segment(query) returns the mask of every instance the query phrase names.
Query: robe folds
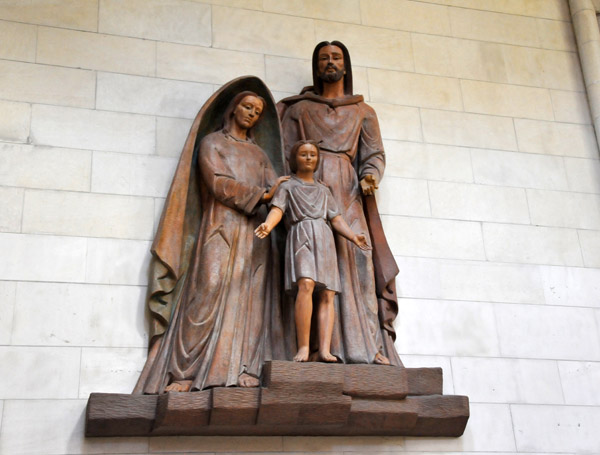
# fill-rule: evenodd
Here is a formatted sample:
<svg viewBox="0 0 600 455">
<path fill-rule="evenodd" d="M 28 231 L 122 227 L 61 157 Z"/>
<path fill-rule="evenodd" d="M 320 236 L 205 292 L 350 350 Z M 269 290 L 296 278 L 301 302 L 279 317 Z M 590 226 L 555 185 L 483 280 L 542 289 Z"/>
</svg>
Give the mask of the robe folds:
<svg viewBox="0 0 600 455">
<path fill-rule="evenodd" d="M 342 289 L 340 294 L 336 296 L 336 316 L 331 353 L 346 363 L 373 363 L 378 352 L 387 356 L 393 365 L 402 365 L 393 344 L 395 337 L 393 323 L 398 311 L 394 280 L 398 270 L 384 235 L 374 196 L 362 196 L 359 181 L 367 175 L 374 175 L 378 182 L 382 179 L 385 166 L 385 156 L 377 118 L 373 109 L 365 103 L 361 95 L 350 95 L 335 99 L 327 99 L 307 90 L 304 94 L 283 99 L 278 106 L 281 119 L 285 155 L 289 160 L 289 151 L 298 140 L 320 140 L 321 162 L 314 176 L 328 186 L 344 219 L 355 232 L 370 235 L 373 251 L 362 251 L 340 235 L 334 234 Z"/>
<path fill-rule="evenodd" d="M 162 393 L 171 381 L 191 380 L 191 390 L 201 390 L 212 387 L 237 385 L 241 373 L 260 377 L 263 363 L 268 360 L 288 358 L 291 352 L 284 340 L 281 311 L 280 270 L 277 235 L 261 240 L 254 235 L 254 229 L 265 220 L 267 208 L 261 201 L 263 193 L 275 183 L 282 160 L 279 124 L 272 96 L 261 79 L 246 76 L 227 83 L 207 101 L 198 114 L 191 128 L 169 191 L 152 248 L 148 302 L 151 318 L 151 337 L 148 358 L 133 393 L 155 394 Z M 235 95 L 246 90 L 252 90 L 267 101 L 261 118 L 246 141 L 237 140 L 221 128 L 225 108 Z"/>
</svg>

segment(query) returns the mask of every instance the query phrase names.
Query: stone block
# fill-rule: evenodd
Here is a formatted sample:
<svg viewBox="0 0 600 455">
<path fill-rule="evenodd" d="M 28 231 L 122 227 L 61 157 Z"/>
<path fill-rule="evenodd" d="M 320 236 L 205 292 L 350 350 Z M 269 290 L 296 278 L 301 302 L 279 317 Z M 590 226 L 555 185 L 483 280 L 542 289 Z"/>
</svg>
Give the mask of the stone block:
<svg viewBox="0 0 600 455">
<path fill-rule="evenodd" d="M 590 229 L 600 230 L 600 195 L 587 194 L 581 193 L 569 193 L 560 191 L 527 190 L 527 197 L 532 224 L 539 225 L 571 228 Z"/>
<path fill-rule="evenodd" d="M 369 69 L 369 78 L 371 101 L 378 103 L 388 103 L 436 109 L 441 109 L 458 111 L 462 110 L 462 103 L 459 82 L 455 79 L 411 73 L 403 73 L 395 71 L 389 71 Z M 410 86 L 410 90 L 405 89 Z"/>
<path fill-rule="evenodd" d="M 414 71 L 413 55 L 410 43 L 410 36 L 408 32 L 393 30 L 383 28 L 344 24 L 337 22 L 315 21 L 315 42 L 335 39 L 345 44 L 350 51 L 352 64 L 372 68 L 380 68 L 401 71 Z M 300 57 L 309 59 L 312 54 L 312 50 Z"/>
<path fill-rule="evenodd" d="M 13 329 L 12 343 L 18 345 L 47 346 L 147 347 L 145 315 L 145 288 L 136 286 L 113 286 L 30 282 L 18 284 Z M 49 296 L 61 304 L 60 311 L 48 304 Z"/>
<path fill-rule="evenodd" d="M 8 20 L 18 22 L 52 26 L 62 28 L 93 31 L 97 31 L 98 15 L 98 0 L 61 0 L 60 2 L 44 0 L 33 0 L 24 2 L 20 1 L 9 1 L 2 1 L 2 8 L 0 11 L 0 19 Z"/>
<path fill-rule="evenodd" d="M 425 142 L 460 146 L 490 148 L 504 150 L 517 150 L 517 144 L 512 120 L 508 118 L 456 112 L 420 109 Z"/>
<path fill-rule="evenodd" d="M 516 153 L 479 149 L 472 151 L 472 163 L 475 182 L 487 185 L 510 186 L 554 190 L 568 190 L 568 185 L 562 157 L 536 155 L 527 153 Z"/>
<path fill-rule="evenodd" d="M 453 76 L 454 74 L 450 50 L 456 45 L 459 40 L 443 36 L 420 34 L 412 34 L 411 38 L 415 64 L 415 70 L 417 73 L 443 76 Z"/>
<path fill-rule="evenodd" d="M 592 160 L 573 158 L 564 158 L 565 167 L 567 174 L 568 183 L 570 191 L 600 194 L 600 162 L 597 160 Z"/>
<path fill-rule="evenodd" d="M 479 223 L 463 221 L 456 221 L 420 218 L 412 218 L 397 216 L 387 216 L 383 215 L 382 220 L 392 252 L 396 255 L 445 258 L 452 259 L 485 260 L 481 230 Z"/>
<path fill-rule="evenodd" d="M 509 359 L 497 359 L 454 357 L 452 361 L 452 370 L 456 393 L 463 394 L 468 391 L 470 400 L 474 402 L 497 403 L 559 404 L 564 404 L 561 382 L 555 361 L 543 360 Z"/>
<path fill-rule="evenodd" d="M 559 361 L 558 365 L 564 396 L 565 403 L 569 405 L 594 406 L 600 406 L 600 363 L 594 362 L 571 362 Z"/>
<path fill-rule="evenodd" d="M 586 93 L 579 93 L 568 91 L 561 91 L 551 90 L 551 97 L 556 121 L 561 122 L 565 122 L 585 124 L 591 124 L 591 116 Z"/>
<path fill-rule="evenodd" d="M 540 406 L 512 405 L 511 409 L 518 452 L 555 452 L 594 453 L 600 445 L 600 434 L 596 430 L 600 425 L 600 408 L 591 406 Z"/>
<path fill-rule="evenodd" d="M 0 143 L 0 152 L 3 157 L 0 167 L 0 184 L 30 188 L 81 191 L 88 191 L 91 183 L 91 152 L 83 150 L 78 150 Z"/>
<path fill-rule="evenodd" d="M 448 7 L 428 3 L 405 1 L 407 0 L 386 0 L 382 1 L 374 0 L 364 0 L 360 2 L 362 19 L 364 25 L 421 33 L 441 35 L 451 35 Z M 333 17 L 332 20 L 338 20 Z"/>
<path fill-rule="evenodd" d="M 508 223 L 529 224 L 528 200 L 524 189 L 446 182 L 429 182 L 428 185 L 431 204 L 432 216 L 438 218 L 455 219 L 477 221 L 504 222 Z"/>
<path fill-rule="evenodd" d="M 370 105 L 374 108 L 377 114 L 381 132 L 383 138 L 388 139 L 403 140 L 419 142 L 423 140 L 420 117 L 418 108 L 414 108 L 389 104 L 372 103 Z"/>
<path fill-rule="evenodd" d="M 96 108 L 104 110 L 115 111 L 183 118 L 194 118 L 204 103 L 213 93 L 213 85 L 191 82 L 175 81 L 163 79 L 142 77 L 108 73 L 98 73 L 97 101 Z"/>
<path fill-rule="evenodd" d="M 53 145 L 61 147 L 78 148 L 106 151 L 116 151 L 128 153 L 149 154 L 154 154 L 156 129 L 154 118 L 148 116 L 91 110 L 75 109 L 61 107 L 34 105 L 32 115 L 32 141 L 37 144 Z"/>
<path fill-rule="evenodd" d="M 302 88 L 312 84 L 311 61 L 307 60 L 296 59 L 272 56 L 265 56 L 266 82 L 268 86 L 275 90 L 294 92 L 299 93 Z M 354 93 L 358 93 L 355 87 Z"/>
<path fill-rule="evenodd" d="M 148 268 L 151 256 L 150 252 L 151 242 L 147 241 L 115 239 L 89 238 L 87 243 L 86 272 L 86 282 L 91 283 L 134 285 L 145 286 L 148 282 Z"/>
<path fill-rule="evenodd" d="M 28 280 L 82 282 L 85 277 L 86 238 L 78 238 L 60 237 L 45 235 L 41 236 L 17 234 L 0 234 L 0 248 L 3 252 L 4 260 L 0 262 L 0 276 L 5 280 Z"/>
<path fill-rule="evenodd" d="M 84 417 L 86 404 L 85 400 L 10 400 L 5 402 L 2 424 L 2 437 L 0 441 L 0 453 L 15 455 L 35 455 L 86 454 L 106 454 L 110 453 L 119 454 L 143 454 L 148 452 L 148 438 L 113 438 L 87 439 L 83 437 L 85 421 Z"/>
<path fill-rule="evenodd" d="M 0 398 L 5 399 L 70 399 L 77 398 L 77 392 L 79 385 L 79 376 L 81 349 L 68 347 L 64 348 L 15 346 L 0 346 L 0 361 L 4 365 L 10 365 L 11 374 L 0 376 Z"/>
<path fill-rule="evenodd" d="M 361 23 L 361 4 L 360 0 L 332 0 L 325 2 L 318 0 L 290 0 L 283 2 L 276 0 L 263 0 L 263 7 L 265 11 L 293 16 L 309 17 L 319 19 L 329 20 L 338 22 Z"/>
<path fill-rule="evenodd" d="M 398 352 L 418 352 L 425 355 L 475 356 L 496 356 L 500 353 L 495 324 L 494 305 L 489 303 L 411 299 L 402 299 L 402 303 L 396 323 L 397 338 L 395 344 Z M 473 320 L 477 320 L 477 324 L 473 324 Z"/>
<path fill-rule="evenodd" d="M 486 404 L 470 403 L 470 418 L 464 434 L 459 438 L 420 438 L 406 437 L 404 445 L 404 450 L 409 453 L 430 452 L 436 453 L 459 452 L 516 452 L 512 423 L 510 406 L 506 404 Z"/>
<path fill-rule="evenodd" d="M 600 343 L 592 309 L 584 308 L 562 307 L 543 305 L 503 305 L 497 304 L 495 311 L 501 350 L 503 356 L 510 357 L 547 359 L 584 360 L 600 360 Z"/>
<path fill-rule="evenodd" d="M 147 356 L 147 348 L 81 348 L 81 370 L 79 380 L 79 398 L 88 398 L 91 393 L 103 393 L 124 394 L 131 393 L 142 370 Z"/>
<path fill-rule="evenodd" d="M 536 21 L 537 30 L 540 41 L 540 44 L 542 48 L 564 51 L 577 52 L 577 47 L 572 26 L 568 21 L 561 21 L 541 19 L 537 18 Z"/>
<path fill-rule="evenodd" d="M 215 5 L 234 7 L 241 8 L 249 9 L 262 10 L 263 8 L 263 0 L 209 0 L 205 3 L 209 3 Z"/>
<path fill-rule="evenodd" d="M 384 145 L 386 153 L 386 177 L 399 177 L 432 180 L 464 182 L 473 182 L 473 177 L 471 165 L 470 150 L 466 148 L 420 143 L 385 140 Z"/>
<path fill-rule="evenodd" d="M 24 194 L 24 190 L 20 188 L 4 187 L 0 187 L 0 204 L 2 207 L 2 211 L 0 211 L 0 232 L 9 232 L 18 233 L 21 229 L 22 211 Z"/>
<path fill-rule="evenodd" d="M 212 47 L 265 54 L 301 58 L 306 59 L 311 57 L 313 49 L 314 21 L 310 19 L 246 10 L 212 6 L 212 24 L 213 38 Z M 260 33 L 255 32 L 260 29 Z M 312 39 L 307 39 L 308 35 Z"/>
<path fill-rule="evenodd" d="M 29 104 L 6 101 L 0 101 L 0 140 L 6 141 L 23 142 L 27 142 L 29 135 L 31 116 L 31 108 Z"/>
<path fill-rule="evenodd" d="M 545 89 L 474 81 L 462 80 L 461 85 L 464 105 L 467 112 L 545 120 L 553 120 L 553 111 L 549 92 Z"/>
<path fill-rule="evenodd" d="M 180 119 L 164 117 L 156 117 L 156 154 L 162 156 L 179 158 L 188 135 L 193 121 L 189 119 Z"/>
<path fill-rule="evenodd" d="M 166 197 L 177 163 L 176 158 L 104 152 L 94 152 L 93 159 L 92 183 L 91 188 L 92 192 L 141 196 L 147 196 Z"/>
<path fill-rule="evenodd" d="M 0 42 L 4 43 L 0 50 L 0 58 L 4 59 L 31 62 L 35 62 L 36 44 L 36 26 L 13 22 L 0 21 Z M 0 13 L 0 18 L 2 17 L 2 13 Z"/>
<path fill-rule="evenodd" d="M 211 6 L 205 4 L 180 0 L 132 0 L 125 2 L 117 0 L 101 0 L 99 12 L 99 32 L 117 35 L 130 36 L 160 41 L 175 42 L 211 46 Z"/>
<path fill-rule="evenodd" d="M 540 75 L 543 87 L 554 89 L 560 89 L 574 91 L 585 91 L 585 87 L 581 70 L 579 58 L 576 53 L 557 51 L 542 51 L 540 56 L 542 71 Z"/>
<path fill-rule="evenodd" d="M 427 217 L 431 216 L 431 210 L 429 205 L 428 190 L 428 185 L 425 180 L 405 179 L 394 177 L 386 177 L 379 185 L 379 189 L 376 193 L 379 213 L 385 215 L 402 215 L 422 217 Z"/>
<path fill-rule="evenodd" d="M 517 46 L 501 45 L 501 52 L 504 62 L 504 66 L 507 77 L 507 82 L 511 84 L 538 87 L 543 87 L 542 82 L 542 71 L 545 69 L 543 65 L 543 56 L 546 51 L 536 48 Z"/>
<path fill-rule="evenodd" d="M 600 308 L 600 270 L 589 268 L 559 267 L 541 267 L 540 270 L 543 284 L 546 303 L 552 305 L 566 306 L 589 307 Z"/>
<path fill-rule="evenodd" d="M 150 452 L 168 453 L 177 452 L 195 452 L 200 447 L 205 451 L 232 453 L 244 452 L 250 449 L 254 451 L 265 452 L 279 452 L 283 450 L 282 445 L 282 438 L 279 436 L 272 437 L 222 436 L 215 436 L 209 437 L 198 436 L 194 437 L 170 437 L 150 438 L 149 444 Z"/>
<path fill-rule="evenodd" d="M 454 37 L 533 47 L 539 47 L 539 39 L 537 34 L 536 23 L 534 18 L 504 14 L 460 8 L 450 8 L 450 13 L 451 29 Z"/>
<path fill-rule="evenodd" d="M 540 304 L 544 303 L 544 288 L 539 268 L 534 266 L 513 264 L 494 264 L 486 262 L 452 261 L 420 258 L 396 257 L 396 261 L 401 271 L 402 278 L 397 284 L 399 288 L 398 292 L 402 297 L 417 298 L 490 302 L 527 303 Z"/>
<path fill-rule="evenodd" d="M 156 64 L 156 43 L 151 41 L 110 35 L 44 27 L 40 27 L 38 32 L 37 55 L 37 63 L 43 63 L 51 65 L 107 71 L 148 76 L 155 74 Z"/>
<path fill-rule="evenodd" d="M 600 268 L 600 231 L 588 231 L 582 230 L 578 232 L 581 245 L 581 250 L 583 257 L 583 262 L 586 267 L 593 267 Z"/>
<path fill-rule="evenodd" d="M 264 57 L 259 54 L 232 51 L 196 46 L 178 44 L 162 42 L 157 42 L 157 57 L 156 76 L 165 78 L 216 84 L 220 85 L 244 74 L 251 74 L 263 79 L 265 78 L 265 66 Z"/>
<path fill-rule="evenodd" d="M 593 127 L 589 125 L 580 125 L 568 123 L 546 122 L 523 119 L 515 119 L 515 128 L 520 151 L 530 153 L 535 153 L 551 155 L 558 155 L 588 158 L 598 158 L 598 148 L 595 137 Z"/>
<path fill-rule="evenodd" d="M 16 294 L 16 283 L 8 281 L 0 281 L 0 298 L 3 303 L 3 310 L 0 314 L 0 345 L 9 345 L 12 331 L 12 326 Z"/>
<path fill-rule="evenodd" d="M 432 3 L 437 3 L 456 7 L 518 15 L 545 18 L 565 21 L 569 21 L 569 10 L 568 5 L 561 0 L 528 0 L 525 2 L 517 0 L 499 2 L 495 0 L 432 0 Z"/>
<path fill-rule="evenodd" d="M 39 191 L 31 190 L 26 192 L 23 213 L 22 231 L 28 233 L 45 233 L 67 235 L 135 239 L 148 240 L 152 239 L 154 218 L 154 204 L 151 198 L 71 192 Z"/>
<path fill-rule="evenodd" d="M 0 98 L 6 100 L 52 104 L 80 107 L 94 107 L 96 79 L 94 72 L 85 70 L 57 67 L 10 61 L 0 61 Z"/>
<path fill-rule="evenodd" d="M 306 437 L 283 437 L 283 449 L 285 453 L 292 452 L 297 452 L 305 454 L 314 453 L 321 455 L 326 452 L 329 455 L 336 455 L 352 453 L 371 453 L 375 454 L 388 453 L 393 453 L 402 449 L 404 444 L 404 438 L 400 437 L 384 437 L 354 436 L 350 438 L 346 436 Z"/>
<path fill-rule="evenodd" d="M 483 235 L 487 259 L 491 261 L 531 264 L 578 266 L 583 265 L 576 230 L 546 227 L 493 224 L 483 223 Z"/>
</svg>

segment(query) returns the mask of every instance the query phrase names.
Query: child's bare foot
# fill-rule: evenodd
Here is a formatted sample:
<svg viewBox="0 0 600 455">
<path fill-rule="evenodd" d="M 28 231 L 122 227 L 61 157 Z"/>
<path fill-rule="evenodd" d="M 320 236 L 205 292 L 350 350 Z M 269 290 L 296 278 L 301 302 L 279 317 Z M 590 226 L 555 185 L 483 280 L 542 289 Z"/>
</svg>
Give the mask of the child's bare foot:
<svg viewBox="0 0 600 455">
<path fill-rule="evenodd" d="M 300 347 L 298 350 L 297 354 L 295 355 L 293 360 L 296 362 L 304 362 L 308 361 L 309 351 L 308 347 Z"/>
<path fill-rule="evenodd" d="M 374 363 L 376 364 L 385 365 L 390 365 L 390 362 L 388 358 L 384 356 L 380 353 L 377 353 L 374 359 Z"/>
<path fill-rule="evenodd" d="M 248 375 L 247 373 L 243 373 L 239 376 L 238 381 L 238 386 L 243 387 L 258 387 L 259 385 L 259 379 L 253 376 Z"/>
<path fill-rule="evenodd" d="M 323 362 L 335 363 L 339 360 L 329 352 L 319 352 L 319 360 Z"/>
<path fill-rule="evenodd" d="M 165 392 L 187 392 L 191 389 L 192 381 L 190 380 L 182 380 L 180 381 L 175 381 L 170 384 L 165 388 Z"/>
</svg>

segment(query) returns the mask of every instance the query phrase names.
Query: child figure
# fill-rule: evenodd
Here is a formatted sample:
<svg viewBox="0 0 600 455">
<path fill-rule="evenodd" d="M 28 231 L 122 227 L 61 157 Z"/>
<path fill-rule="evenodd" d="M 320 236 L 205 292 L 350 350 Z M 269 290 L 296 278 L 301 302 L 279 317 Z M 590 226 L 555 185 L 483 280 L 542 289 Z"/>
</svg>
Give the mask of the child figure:
<svg viewBox="0 0 600 455">
<path fill-rule="evenodd" d="M 327 187 L 314 179 L 314 173 L 318 166 L 320 158 L 320 150 L 316 142 L 304 140 L 296 143 L 290 153 L 289 164 L 293 174 L 291 178 L 280 185 L 271 201 L 272 207 L 265 221 L 254 232 L 260 238 L 265 238 L 281 220 L 284 214 L 291 227 L 287 236 L 285 258 L 285 290 L 289 292 L 297 291 L 295 306 L 295 321 L 297 336 L 298 351 L 293 360 L 299 362 L 308 362 L 313 290 L 318 291 L 318 338 L 319 344 L 318 357 L 321 362 L 337 362 L 337 358 L 331 354 L 330 350 L 334 321 L 334 297 L 341 289 L 333 234 L 327 222 L 340 234 L 354 243 L 363 250 L 371 249 L 365 235 L 354 233 L 339 213 L 335 200 Z"/>
</svg>

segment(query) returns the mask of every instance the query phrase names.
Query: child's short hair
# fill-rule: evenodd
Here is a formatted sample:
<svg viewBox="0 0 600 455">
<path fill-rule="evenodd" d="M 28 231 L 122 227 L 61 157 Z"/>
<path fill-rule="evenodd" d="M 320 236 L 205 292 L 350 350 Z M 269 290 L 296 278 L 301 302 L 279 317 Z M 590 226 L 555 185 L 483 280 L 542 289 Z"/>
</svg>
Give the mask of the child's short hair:
<svg viewBox="0 0 600 455">
<path fill-rule="evenodd" d="M 311 140 L 300 140 L 294 144 L 290 152 L 289 159 L 289 165 L 292 172 L 295 173 L 297 172 L 297 161 L 296 159 L 298 151 L 301 146 L 308 144 L 313 145 L 317 151 L 318 155 L 317 162 L 315 168 L 317 170 L 321 160 L 321 150 L 319 146 L 317 141 Z"/>
</svg>

